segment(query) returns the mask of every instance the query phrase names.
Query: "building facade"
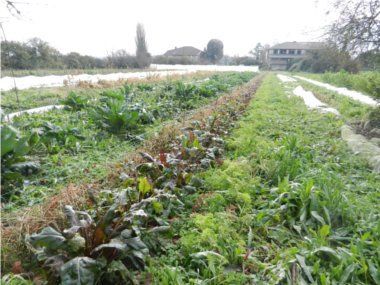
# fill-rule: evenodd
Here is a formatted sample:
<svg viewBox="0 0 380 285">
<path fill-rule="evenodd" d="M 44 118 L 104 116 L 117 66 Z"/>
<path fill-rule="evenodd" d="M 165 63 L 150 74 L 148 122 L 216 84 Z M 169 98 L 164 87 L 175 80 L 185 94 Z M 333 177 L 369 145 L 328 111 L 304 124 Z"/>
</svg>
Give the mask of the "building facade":
<svg viewBox="0 0 380 285">
<path fill-rule="evenodd" d="M 288 70 L 291 64 L 296 60 L 304 58 L 308 55 L 309 52 L 317 50 L 322 48 L 323 44 L 319 42 L 286 42 L 279 44 L 275 45 L 269 49 L 268 54 L 268 60 L 269 66 L 271 70 L 275 70 L 283 71 Z"/>
<path fill-rule="evenodd" d="M 169 50 L 164 54 L 165 57 L 172 58 L 180 58 L 187 59 L 193 61 L 197 61 L 199 60 L 199 56 L 201 52 L 202 51 L 198 49 L 190 46 L 186 46 L 178 48 L 176 47 L 175 49 Z"/>
</svg>

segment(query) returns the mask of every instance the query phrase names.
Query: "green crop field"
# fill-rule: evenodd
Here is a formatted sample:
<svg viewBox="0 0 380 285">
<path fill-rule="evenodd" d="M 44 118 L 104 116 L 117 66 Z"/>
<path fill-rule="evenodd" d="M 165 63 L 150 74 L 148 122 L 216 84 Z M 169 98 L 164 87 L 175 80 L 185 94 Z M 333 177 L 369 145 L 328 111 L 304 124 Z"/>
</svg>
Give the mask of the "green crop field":
<svg viewBox="0 0 380 285">
<path fill-rule="evenodd" d="M 62 92 L 58 102 L 66 108 L 41 114 L 22 116 L 2 126 L 2 262 L 3 282 L 10 284 L 32 284 L 39 281 L 54 284 L 352 284 L 380 284 L 380 178 L 363 157 L 353 154 L 341 137 L 341 126 L 361 122 L 375 109 L 305 82 L 282 84 L 273 73 L 216 73 L 207 77 L 127 84 L 116 88 Z M 314 92 L 318 99 L 337 109 L 341 116 L 309 110 L 300 98 L 288 94 L 297 84 Z M 33 106 L 49 101 L 35 90 Z M 13 99 L 6 101 L 9 110 L 18 110 Z"/>
</svg>

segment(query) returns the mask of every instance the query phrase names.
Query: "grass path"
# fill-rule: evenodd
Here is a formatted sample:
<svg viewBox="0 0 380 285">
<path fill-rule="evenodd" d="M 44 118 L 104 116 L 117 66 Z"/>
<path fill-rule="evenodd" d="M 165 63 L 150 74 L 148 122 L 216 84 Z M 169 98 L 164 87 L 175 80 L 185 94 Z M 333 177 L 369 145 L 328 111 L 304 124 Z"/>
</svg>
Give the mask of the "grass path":
<svg viewBox="0 0 380 285">
<path fill-rule="evenodd" d="M 228 144 L 227 159 L 222 167 L 210 170 L 198 175 L 206 182 L 205 191 L 199 195 L 189 214 L 179 223 L 178 234 L 181 238 L 164 255 L 153 260 L 149 270 L 154 284 L 349 284 L 379 284 L 380 254 L 380 178 L 372 173 L 366 162 L 354 156 L 340 138 L 340 128 L 344 123 L 343 118 L 337 119 L 334 115 L 308 111 L 300 98 L 292 97 L 288 98 L 275 75 L 269 75 L 261 86 L 237 129 L 231 134 Z"/>
</svg>

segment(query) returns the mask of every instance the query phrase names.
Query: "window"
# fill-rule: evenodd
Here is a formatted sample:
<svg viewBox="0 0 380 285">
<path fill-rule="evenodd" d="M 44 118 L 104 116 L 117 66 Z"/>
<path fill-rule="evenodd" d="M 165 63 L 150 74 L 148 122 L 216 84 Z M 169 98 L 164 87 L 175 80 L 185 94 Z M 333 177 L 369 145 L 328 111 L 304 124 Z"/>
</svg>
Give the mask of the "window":
<svg viewBox="0 0 380 285">
<path fill-rule="evenodd" d="M 278 50 L 276 49 L 274 49 L 274 54 L 278 54 Z"/>
<path fill-rule="evenodd" d="M 289 50 L 289 54 L 294 55 L 295 54 L 295 50 L 291 49 Z"/>
<path fill-rule="evenodd" d="M 288 50 L 284 49 L 280 49 L 280 54 L 286 54 L 286 51 Z"/>
<path fill-rule="evenodd" d="M 297 55 L 301 55 L 302 51 L 301 50 L 297 50 Z"/>
</svg>

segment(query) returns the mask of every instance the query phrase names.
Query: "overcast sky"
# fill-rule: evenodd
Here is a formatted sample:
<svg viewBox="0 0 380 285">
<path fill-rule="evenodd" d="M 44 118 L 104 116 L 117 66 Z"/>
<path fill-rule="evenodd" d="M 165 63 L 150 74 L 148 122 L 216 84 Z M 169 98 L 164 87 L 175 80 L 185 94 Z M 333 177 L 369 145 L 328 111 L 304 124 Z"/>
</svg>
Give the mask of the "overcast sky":
<svg viewBox="0 0 380 285">
<path fill-rule="evenodd" d="M 188 45 L 203 49 L 209 40 L 214 38 L 219 39 L 224 43 L 224 53 L 230 55 L 246 55 L 259 42 L 263 44 L 272 44 L 287 41 L 318 41 L 323 27 L 329 23 L 333 17 L 331 13 L 327 16 L 330 0 L 193 0 L 189 1 L 171 0 L 109 0 L 105 1 L 95 0 L 15 0 L 17 7 L 22 13 L 22 18 L 12 17 L 5 8 L 4 0 L 1 0 L 0 15 L 7 40 L 26 41 L 33 37 L 39 37 L 63 53 L 74 51 L 84 54 L 96 56 L 104 56 L 113 51 L 123 49 L 130 53 L 135 53 L 135 45 L 134 40 L 137 23 L 142 23 L 145 28 L 149 51 L 153 55 L 163 54 L 166 50 Z"/>
</svg>

